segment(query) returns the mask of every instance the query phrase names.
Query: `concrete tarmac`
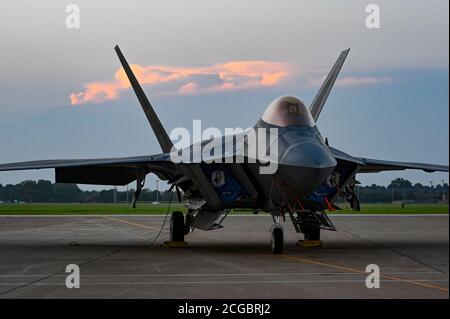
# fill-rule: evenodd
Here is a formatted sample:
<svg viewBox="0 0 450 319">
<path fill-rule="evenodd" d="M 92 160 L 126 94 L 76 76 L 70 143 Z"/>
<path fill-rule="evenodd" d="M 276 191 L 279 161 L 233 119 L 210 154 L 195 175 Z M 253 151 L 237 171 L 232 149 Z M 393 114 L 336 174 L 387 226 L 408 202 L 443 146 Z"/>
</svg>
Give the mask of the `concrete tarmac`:
<svg viewBox="0 0 450 319">
<path fill-rule="evenodd" d="M 339 232 L 322 231 L 324 246 L 320 248 L 298 248 L 295 244 L 299 237 L 288 220 L 285 224 L 285 254 L 275 255 L 270 252 L 270 228 L 273 220 L 268 216 L 229 216 L 224 222 L 224 229 L 207 232 L 196 231 L 188 235 L 189 248 L 165 248 L 160 246 L 168 237 L 168 221 L 158 240 L 152 245 L 153 240 L 160 229 L 165 216 L 0 216 L 0 298 L 449 298 L 449 215 L 433 216 L 374 216 L 368 215 L 331 217 Z M 68 289 L 65 284 L 67 264 L 79 264 L 81 276 L 80 288 Z M 365 267 L 370 264 L 376 264 L 381 272 L 380 288 L 367 289 Z"/>
</svg>

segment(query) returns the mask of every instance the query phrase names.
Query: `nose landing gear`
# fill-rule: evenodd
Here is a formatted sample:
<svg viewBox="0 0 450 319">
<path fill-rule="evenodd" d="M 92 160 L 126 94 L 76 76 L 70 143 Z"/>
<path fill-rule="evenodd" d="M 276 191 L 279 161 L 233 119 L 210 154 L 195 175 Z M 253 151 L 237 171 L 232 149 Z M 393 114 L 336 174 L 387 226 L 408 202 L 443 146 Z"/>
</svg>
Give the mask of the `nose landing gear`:
<svg viewBox="0 0 450 319">
<path fill-rule="evenodd" d="M 271 233 L 272 231 L 272 235 L 271 242 L 272 252 L 275 254 L 282 254 L 284 249 L 284 238 L 283 229 L 281 225 L 279 224 L 275 224 L 272 228 Z"/>
<path fill-rule="evenodd" d="M 279 212 L 273 212 L 272 216 L 274 223 L 271 229 L 271 243 L 272 253 L 277 254 L 282 254 L 284 249 L 284 233 L 282 225 L 280 223 L 280 216 Z"/>
</svg>

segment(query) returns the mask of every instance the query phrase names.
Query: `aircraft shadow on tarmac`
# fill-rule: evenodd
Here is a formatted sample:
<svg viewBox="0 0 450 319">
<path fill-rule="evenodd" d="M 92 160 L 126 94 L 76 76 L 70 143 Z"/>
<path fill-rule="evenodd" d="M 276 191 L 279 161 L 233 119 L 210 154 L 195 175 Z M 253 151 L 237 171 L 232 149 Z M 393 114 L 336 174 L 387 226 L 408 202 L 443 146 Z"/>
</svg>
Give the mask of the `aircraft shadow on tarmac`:
<svg viewBox="0 0 450 319">
<path fill-rule="evenodd" d="M 210 252 L 216 254 L 231 254 L 240 253 L 244 254 L 261 252 L 267 254 L 267 246 L 271 243 L 246 241 L 245 243 L 212 243 L 207 241 L 201 242 L 197 241 L 193 243 L 189 243 L 189 247 L 185 248 L 169 248 L 163 247 L 163 242 L 159 241 L 153 245 L 146 243 L 139 242 L 126 244 L 120 243 L 103 243 L 98 241 L 94 243 L 87 243 L 83 241 L 75 242 L 50 242 L 46 239 L 42 241 L 35 240 L 31 243 L 4 243 L 0 242 L 0 249 L 11 248 L 15 247 L 19 249 L 37 249 L 35 248 L 74 250 L 86 248 L 133 248 L 140 251 L 155 252 L 172 252 L 175 254 L 180 251 L 188 250 L 186 251 Z M 344 250 L 357 253 L 361 250 L 368 251 L 384 249 L 424 249 L 428 250 L 433 249 L 448 251 L 449 243 L 437 240 L 429 240 L 425 241 L 419 240 L 395 240 L 370 242 L 362 242 L 359 239 L 354 241 L 350 240 L 335 242 L 326 242 L 322 247 L 310 248 L 303 248 L 297 247 L 295 243 L 287 243 L 285 248 L 290 251 L 295 251 L 301 253 L 325 252 L 329 251 Z"/>
</svg>

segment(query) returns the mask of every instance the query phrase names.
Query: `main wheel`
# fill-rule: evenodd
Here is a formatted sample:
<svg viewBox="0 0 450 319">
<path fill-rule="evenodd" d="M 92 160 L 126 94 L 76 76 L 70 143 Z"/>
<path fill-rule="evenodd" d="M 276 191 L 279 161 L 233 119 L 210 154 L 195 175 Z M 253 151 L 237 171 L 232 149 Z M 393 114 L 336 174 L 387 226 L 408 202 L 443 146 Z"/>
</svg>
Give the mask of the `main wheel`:
<svg viewBox="0 0 450 319">
<path fill-rule="evenodd" d="M 171 216 L 170 225 L 170 240 L 172 241 L 176 241 L 183 242 L 184 240 L 185 231 L 184 224 L 184 216 L 182 212 L 178 211 L 174 211 Z"/>
<path fill-rule="evenodd" d="M 305 240 L 315 241 L 320 240 L 320 228 L 318 227 L 313 227 L 309 226 L 311 227 L 307 227 L 304 232 Z"/>
<path fill-rule="evenodd" d="M 271 242 L 272 248 L 272 252 L 275 254 L 279 254 L 283 253 L 284 241 L 283 235 L 283 231 L 281 227 L 274 227 L 272 230 L 272 238 Z"/>
</svg>

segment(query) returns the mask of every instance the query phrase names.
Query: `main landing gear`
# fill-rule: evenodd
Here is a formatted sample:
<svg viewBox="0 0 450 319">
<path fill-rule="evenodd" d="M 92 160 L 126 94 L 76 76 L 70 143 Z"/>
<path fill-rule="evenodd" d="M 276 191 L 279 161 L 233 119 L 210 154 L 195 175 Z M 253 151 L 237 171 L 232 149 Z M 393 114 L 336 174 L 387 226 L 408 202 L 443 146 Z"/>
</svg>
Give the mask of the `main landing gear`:
<svg viewBox="0 0 450 319">
<path fill-rule="evenodd" d="M 304 235 L 304 240 L 299 240 L 297 246 L 306 248 L 317 247 L 323 246 L 320 239 L 320 235 L 321 229 L 316 226 L 304 226 L 302 232 Z M 279 223 L 275 223 L 272 227 L 271 232 L 272 233 L 271 240 L 271 245 L 272 253 L 277 254 L 282 254 L 284 250 L 284 232 L 283 228 Z"/>
<path fill-rule="evenodd" d="M 307 248 L 321 247 L 324 243 L 320 240 L 321 236 L 321 230 L 324 229 L 333 231 L 337 230 L 329 219 L 325 212 L 321 211 L 298 211 L 295 215 L 291 213 L 290 216 L 297 233 L 303 233 L 304 239 L 298 241 L 297 246 Z"/>
<path fill-rule="evenodd" d="M 323 243 L 320 239 L 321 228 L 317 226 L 313 225 L 302 225 L 301 227 L 302 231 L 301 231 L 304 235 L 304 240 L 300 240 L 296 243 L 298 247 L 307 248 L 311 248 L 320 247 L 324 244 Z"/>
<path fill-rule="evenodd" d="M 165 242 L 163 246 L 167 248 L 187 248 L 189 244 L 184 241 L 185 231 L 185 225 L 184 216 L 182 212 L 178 211 L 174 211 L 171 215 L 170 222 L 170 240 Z"/>
<path fill-rule="evenodd" d="M 184 242 L 185 231 L 184 216 L 182 212 L 178 211 L 174 211 L 171 216 L 170 223 L 170 241 L 175 242 Z"/>
<path fill-rule="evenodd" d="M 303 227 L 301 227 L 304 235 L 304 240 L 307 241 L 320 241 L 320 231 L 321 231 L 320 227 L 316 226 L 306 226 L 306 225 Z"/>
</svg>

